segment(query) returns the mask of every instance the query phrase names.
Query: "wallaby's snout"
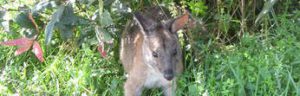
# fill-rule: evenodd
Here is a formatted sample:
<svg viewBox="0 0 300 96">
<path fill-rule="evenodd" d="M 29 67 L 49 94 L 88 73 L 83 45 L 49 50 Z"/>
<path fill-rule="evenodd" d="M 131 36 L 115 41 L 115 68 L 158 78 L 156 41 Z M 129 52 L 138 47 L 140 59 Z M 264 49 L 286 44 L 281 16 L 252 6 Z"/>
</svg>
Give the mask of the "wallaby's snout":
<svg viewBox="0 0 300 96">
<path fill-rule="evenodd" d="M 174 78 L 174 71 L 172 69 L 168 69 L 164 71 L 163 74 L 164 78 L 170 81 L 171 80 Z"/>
</svg>

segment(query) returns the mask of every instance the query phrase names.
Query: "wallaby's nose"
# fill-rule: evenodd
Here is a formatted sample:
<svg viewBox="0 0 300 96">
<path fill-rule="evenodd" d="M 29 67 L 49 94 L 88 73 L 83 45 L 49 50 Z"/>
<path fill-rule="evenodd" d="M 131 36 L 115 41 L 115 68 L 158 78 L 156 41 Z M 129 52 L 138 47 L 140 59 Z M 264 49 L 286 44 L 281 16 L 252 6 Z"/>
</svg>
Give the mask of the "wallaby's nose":
<svg viewBox="0 0 300 96">
<path fill-rule="evenodd" d="M 173 70 L 165 70 L 164 73 L 164 78 L 168 80 L 172 80 L 174 78 L 174 74 Z"/>
</svg>

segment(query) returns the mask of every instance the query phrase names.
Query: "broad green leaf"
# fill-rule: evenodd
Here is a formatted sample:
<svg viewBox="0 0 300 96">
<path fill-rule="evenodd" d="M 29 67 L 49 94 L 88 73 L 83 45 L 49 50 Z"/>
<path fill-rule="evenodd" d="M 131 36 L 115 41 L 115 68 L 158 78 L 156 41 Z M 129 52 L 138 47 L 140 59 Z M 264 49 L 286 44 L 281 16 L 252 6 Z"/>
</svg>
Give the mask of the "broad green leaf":
<svg viewBox="0 0 300 96">
<path fill-rule="evenodd" d="M 50 4 L 50 2 L 46 0 L 44 0 L 40 2 L 33 7 L 32 12 L 33 13 L 40 11 L 42 11 L 46 9 Z"/>
<path fill-rule="evenodd" d="M 73 26 L 77 20 L 77 19 L 74 13 L 72 5 L 69 3 L 65 8 L 63 12 L 62 16 L 59 23 L 58 21 L 56 24 L 56 26 L 59 30 L 61 37 L 65 40 L 66 40 L 72 37 L 73 31 L 72 33 Z"/>
<path fill-rule="evenodd" d="M 52 38 L 52 35 L 54 34 L 52 34 L 54 27 L 57 22 L 59 22 L 60 18 L 62 15 L 64 11 L 65 7 L 64 5 L 60 5 L 56 11 L 52 16 L 51 20 L 50 21 L 47 25 L 45 29 L 45 31 L 46 37 L 45 35 L 46 39 L 45 37 L 45 43 L 48 45 Z"/>
<path fill-rule="evenodd" d="M 33 29 L 34 27 L 33 23 L 31 21 L 28 16 L 28 12 L 22 12 L 19 14 L 18 15 L 15 20 L 16 20 L 16 23 L 22 27 L 25 28 Z"/>
<path fill-rule="evenodd" d="M 97 0 L 87 0 L 88 1 L 88 4 L 86 5 L 90 6 Z M 85 0 L 83 0 L 85 1 L 87 1 Z M 100 2 L 100 1 L 99 0 L 99 2 Z"/>
<path fill-rule="evenodd" d="M 51 19 L 53 19 L 50 21 L 59 22 L 60 19 L 65 9 L 65 6 L 64 5 L 60 5 L 54 14 L 53 14 Z"/>
<path fill-rule="evenodd" d="M 102 42 L 111 43 L 114 41 L 112 41 L 113 39 L 109 33 L 100 27 L 98 26 L 95 27 L 96 36 L 98 40 L 98 42 Z"/>
<path fill-rule="evenodd" d="M 72 37 L 73 33 L 72 28 L 74 27 L 70 25 L 64 25 L 59 22 L 57 25 L 58 30 L 59 28 L 60 35 L 63 39 L 64 40 L 70 39 Z"/>
<path fill-rule="evenodd" d="M 74 24 L 77 20 L 76 15 L 75 17 L 74 11 L 72 5 L 73 4 L 68 4 L 67 7 L 66 5 L 62 15 L 60 19 L 60 23 L 64 24 L 73 25 L 74 25 Z"/>
<path fill-rule="evenodd" d="M 108 26 L 113 24 L 113 21 L 111 17 L 109 12 L 106 10 L 105 9 L 103 13 L 101 17 L 100 15 L 100 22 L 101 26 Z"/>
<path fill-rule="evenodd" d="M 81 32 L 80 30 L 80 36 L 79 36 L 77 44 L 80 45 L 87 39 L 88 39 L 89 36 L 94 36 L 93 32 L 94 34 L 94 26 L 84 26 L 84 28 L 83 28 Z"/>
<path fill-rule="evenodd" d="M 54 34 L 52 34 L 55 23 L 56 22 L 51 21 L 53 22 L 50 21 L 47 25 L 45 29 L 46 38 L 45 39 L 45 43 L 48 45 L 52 38 L 52 35 Z"/>
<path fill-rule="evenodd" d="M 267 13 L 271 10 L 274 5 L 278 0 L 268 0 L 264 5 L 263 9 L 259 14 L 255 21 L 255 25 L 263 16 L 267 15 L 265 14 Z"/>
</svg>

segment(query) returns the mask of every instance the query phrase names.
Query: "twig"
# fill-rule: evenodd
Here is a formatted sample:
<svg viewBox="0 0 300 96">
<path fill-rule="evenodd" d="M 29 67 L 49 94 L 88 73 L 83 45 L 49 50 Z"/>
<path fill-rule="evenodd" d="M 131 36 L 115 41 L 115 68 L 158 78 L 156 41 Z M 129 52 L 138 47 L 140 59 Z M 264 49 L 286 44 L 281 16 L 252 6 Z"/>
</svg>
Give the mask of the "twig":
<svg viewBox="0 0 300 96">
<path fill-rule="evenodd" d="M 30 11 L 28 14 L 28 18 L 29 18 L 31 22 L 34 26 L 37 33 L 37 36 L 40 34 L 38 27 L 38 26 L 32 16 L 32 13 Z M 35 37 L 36 40 L 38 38 L 36 37 Z"/>
</svg>

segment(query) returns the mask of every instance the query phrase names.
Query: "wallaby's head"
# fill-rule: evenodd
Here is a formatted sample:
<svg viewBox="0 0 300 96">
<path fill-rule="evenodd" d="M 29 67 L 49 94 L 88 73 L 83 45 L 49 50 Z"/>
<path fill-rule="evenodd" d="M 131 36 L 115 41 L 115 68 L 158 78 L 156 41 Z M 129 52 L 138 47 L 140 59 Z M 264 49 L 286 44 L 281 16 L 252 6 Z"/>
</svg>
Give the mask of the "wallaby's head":
<svg viewBox="0 0 300 96">
<path fill-rule="evenodd" d="M 161 22 L 148 17 L 143 15 L 140 13 L 134 13 L 134 18 L 144 38 L 141 50 L 142 50 L 142 58 L 144 63 L 158 71 L 163 75 L 165 79 L 170 80 L 172 80 L 176 74 L 176 65 L 180 63 L 181 63 L 182 55 L 179 42 L 178 39 L 177 31 L 182 28 L 184 27 L 185 23 L 187 23 L 189 15 L 187 14 L 174 19 L 166 20 L 165 22 Z"/>
</svg>

